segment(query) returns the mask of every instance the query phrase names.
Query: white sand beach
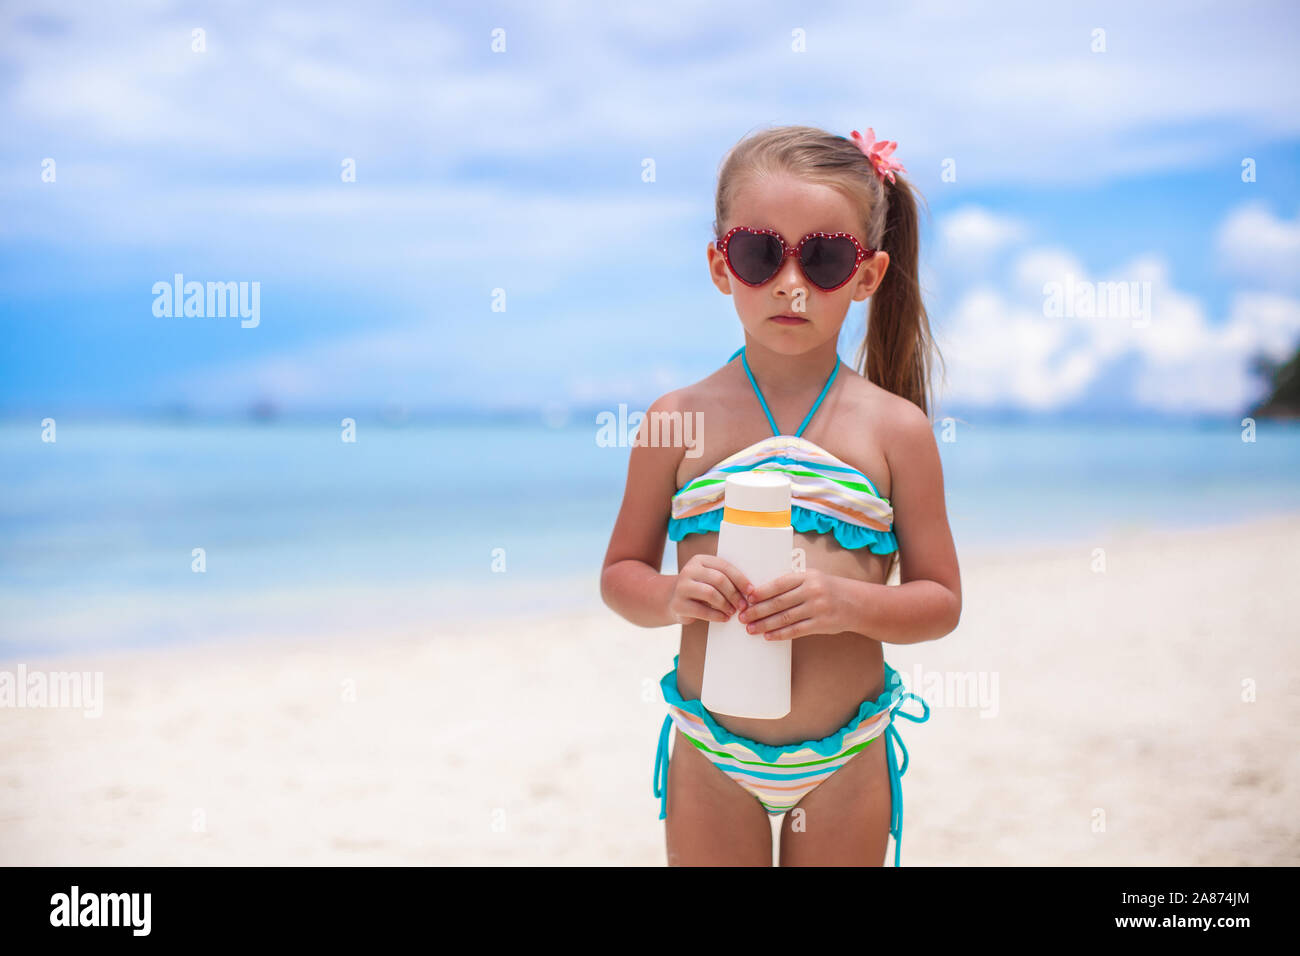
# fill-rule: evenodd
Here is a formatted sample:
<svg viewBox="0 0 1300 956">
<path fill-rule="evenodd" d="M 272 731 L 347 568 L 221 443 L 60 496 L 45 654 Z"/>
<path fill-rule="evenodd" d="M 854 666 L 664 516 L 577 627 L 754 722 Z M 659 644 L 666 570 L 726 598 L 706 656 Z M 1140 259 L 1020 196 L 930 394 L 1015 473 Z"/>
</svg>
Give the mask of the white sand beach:
<svg viewBox="0 0 1300 956">
<path fill-rule="evenodd" d="M 309 643 L 250 633 L 247 641 L 186 648 L 4 661 L 0 670 L 103 671 L 104 702 L 99 718 L 68 708 L 0 707 L 0 863 L 34 865 L 321 864 L 664 865 L 663 827 L 650 783 L 663 710 L 657 686 L 676 650 L 677 628 L 637 629 L 600 605 L 595 567 L 575 588 L 575 610 L 567 616 L 323 635 Z M 959 630 L 936 642 L 886 648 L 886 657 L 931 704 L 929 723 L 898 723 L 912 760 L 905 778 L 904 865 L 1239 865 L 1300 863 L 1300 763 L 1295 754 L 1300 701 L 1294 573 L 1300 562 L 1300 514 L 1219 528 L 1170 533 L 1139 529 L 1076 546 L 1004 554 L 962 555 L 964 610 Z M 997 679 L 992 706 L 929 692 L 929 676 Z M 1094 570 L 1094 548 L 1105 549 L 1105 571 Z"/>
</svg>

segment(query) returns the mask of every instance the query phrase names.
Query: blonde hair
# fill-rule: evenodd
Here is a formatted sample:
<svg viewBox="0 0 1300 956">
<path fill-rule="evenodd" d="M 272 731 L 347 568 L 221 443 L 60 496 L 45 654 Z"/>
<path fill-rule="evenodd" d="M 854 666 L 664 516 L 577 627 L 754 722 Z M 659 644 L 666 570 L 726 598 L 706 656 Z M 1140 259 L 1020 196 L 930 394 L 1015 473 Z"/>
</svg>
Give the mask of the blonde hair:
<svg viewBox="0 0 1300 956">
<path fill-rule="evenodd" d="M 871 162 L 852 140 L 809 126 L 784 126 L 757 131 L 736 144 L 724 158 L 719 171 L 716 199 L 715 238 L 721 237 L 729 223 L 729 211 L 738 190 L 747 178 L 786 173 L 808 182 L 830 186 L 845 195 L 859 212 L 862 234 L 858 238 L 890 255 L 885 277 L 870 299 L 865 335 L 853 362 L 860 374 L 881 387 L 911 401 L 932 416 L 930 375 L 933 358 L 942 359 L 932 338 L 918 278 L 919 242 L 917 192 L 898 172 L 894 183 L 879 179 Z"/>
</svg>

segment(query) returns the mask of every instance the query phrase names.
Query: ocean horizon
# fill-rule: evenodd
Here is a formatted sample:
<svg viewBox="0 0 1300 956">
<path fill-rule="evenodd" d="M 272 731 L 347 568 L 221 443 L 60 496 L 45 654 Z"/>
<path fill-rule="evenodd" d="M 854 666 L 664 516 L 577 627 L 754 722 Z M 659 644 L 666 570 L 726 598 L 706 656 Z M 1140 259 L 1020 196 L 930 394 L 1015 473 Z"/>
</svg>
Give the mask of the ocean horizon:
<svg viewBox="0 0 1300 956">
<path fill-rule="evenodd" d="M 418 627 L 500 613 L 544 613 L 598 603 L 599 571 L 623 494 L 630 446 L 601 444 L 594 414 L 590 421 L 359 424 L 350 443 L 336 420 L 309 422 L 59 421 L 55 442 L 43 441 L 39 421 L 0 424 L 5 473 L 0 520 L 0 658 L 180 643 L 256 633 L 273 637 L 389 624 Z M 1075 542 L 1103 545 L 1109 533 L 1194 527 L 1300 510 L 1300 423 L 1260 422 L 1247 442 L 1239 422 L 958 422 L 950 430 L 936 423 L 950 522 L 959 553 Z M 666 541 L 663 572 L 675 571 L 675 543 Z"/>
</svg>

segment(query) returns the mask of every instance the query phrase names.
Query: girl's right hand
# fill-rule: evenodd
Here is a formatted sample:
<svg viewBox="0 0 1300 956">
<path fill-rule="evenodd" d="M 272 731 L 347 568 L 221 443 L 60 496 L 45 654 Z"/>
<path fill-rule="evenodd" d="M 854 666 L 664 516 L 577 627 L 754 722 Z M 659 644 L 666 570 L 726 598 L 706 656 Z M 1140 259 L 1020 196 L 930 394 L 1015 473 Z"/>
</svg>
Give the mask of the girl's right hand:
<svg viewBox="0 0 1300 956">
<path fill-rule="evenodd" d="M 669 610 L 682 625 L 691 620 L 725 621 L 738 611 L 744 610 L 747 604 L 742 595 L 750 585 L 749 580 L 734 565 L 713 555 L 697 554 L 692 556 L 678 572 L 670 599 Z"/>
</svg>

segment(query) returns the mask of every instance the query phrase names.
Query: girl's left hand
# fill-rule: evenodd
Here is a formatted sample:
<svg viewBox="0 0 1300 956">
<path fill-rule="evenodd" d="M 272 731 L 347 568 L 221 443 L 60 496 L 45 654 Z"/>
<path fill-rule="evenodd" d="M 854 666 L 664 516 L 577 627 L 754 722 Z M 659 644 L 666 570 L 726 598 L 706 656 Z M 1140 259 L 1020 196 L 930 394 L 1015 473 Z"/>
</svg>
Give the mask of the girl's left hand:
<svg viewBox="0 0 1300 956">
<path fill-rule="evenodd" d="M 837 634 L 849 629 L 843 578 L 814 569 L 788 572 L 760 585 L 755 585 L 743 595 L 748 605 L 738 616 L 749 632 L 768 640 L 785 640 L 812 634 Z"/>
</svg>

